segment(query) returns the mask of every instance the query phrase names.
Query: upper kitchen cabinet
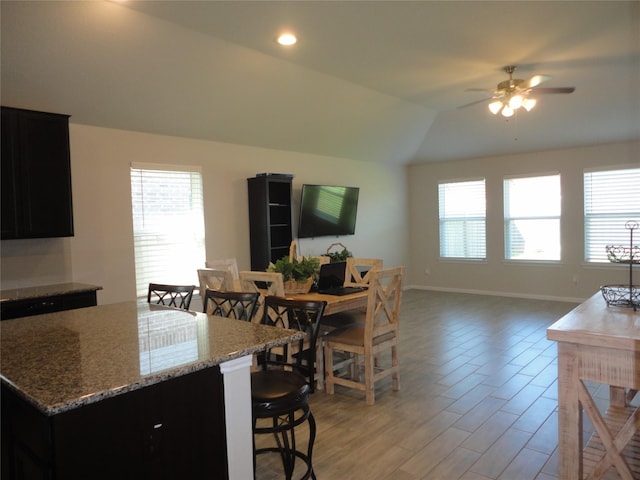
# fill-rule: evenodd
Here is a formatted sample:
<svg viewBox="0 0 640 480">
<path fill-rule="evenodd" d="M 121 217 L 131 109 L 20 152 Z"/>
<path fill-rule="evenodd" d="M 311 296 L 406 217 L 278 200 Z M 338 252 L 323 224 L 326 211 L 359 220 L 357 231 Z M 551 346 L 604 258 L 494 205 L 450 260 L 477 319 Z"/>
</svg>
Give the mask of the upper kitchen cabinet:
<svg viewBox="0 0 640 480">
<path fill-rule="evenodd" d="M 41 238 L 74 236 L 73 224 L 68 115 L 47 113 L 6 107 L 1 108 L 1 239 Z"/>
</svg>

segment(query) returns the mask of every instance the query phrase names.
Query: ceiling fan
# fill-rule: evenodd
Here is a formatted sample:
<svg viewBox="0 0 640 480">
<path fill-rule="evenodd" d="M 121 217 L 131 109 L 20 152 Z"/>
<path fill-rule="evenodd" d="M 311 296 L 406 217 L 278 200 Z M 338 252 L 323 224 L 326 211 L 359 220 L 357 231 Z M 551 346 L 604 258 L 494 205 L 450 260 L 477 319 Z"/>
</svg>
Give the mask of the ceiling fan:
<svg viewBox="0 0 640 480">
<path fill-rule="evenodd" d="M 535 75 L 527 80 L 517 79 L 513 79 L 513 74 L 518 67 L 514 65 L 509 65 L 504 67 L 505 72 L 509 75 L 509 79 L 498 83 L 496 89 L 471 88 L 466 91 L 478 91 L 489 92 L 493 94 L 493 97 L 484 99 L 464 105 L 458 108 L 462 108 L 489 100 L 493 100 L 488 106 L 489 110 L 495 115 L 500 112 L 505 117 L 510 117 L 514 115 L 515 111 L 522 107 L 529 112 L 535 106 L 537 101 L 531 96 L 539 94 L 569 94 L 575 91 L 575 87 L 537 87 L 542 83 L 551 79 L 549 75 Z"/>
</svg>

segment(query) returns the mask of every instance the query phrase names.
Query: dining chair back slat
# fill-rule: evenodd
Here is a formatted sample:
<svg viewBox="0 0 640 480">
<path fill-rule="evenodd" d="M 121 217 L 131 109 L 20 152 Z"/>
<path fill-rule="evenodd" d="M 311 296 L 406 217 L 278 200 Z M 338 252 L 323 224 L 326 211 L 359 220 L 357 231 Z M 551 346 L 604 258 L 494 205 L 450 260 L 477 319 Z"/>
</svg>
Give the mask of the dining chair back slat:
<svg viewBox="0 0 640 480">
<path fill-rule="evenodd" d="M 229 270 L 215 269 L 213 268 L 197 269 L 200 287 L 200 295 L 204 305 L 204 296 L 207 289 L 226 291 L 230 291 L 234 290 L 234 282 L 232 274 Z"/>
<path fill-rule="evenodd" d="M 205 263 L 206 268 L 210 268 L 218 270 L 228 270 L 231 274 L 233 279 L 235 280 L 239 279 L 239 272 L 236 258 L 228 258 L 224 259 L 220 259 L 208 260 Z"/>
<path fill-rule="evenodd" d="M 262 318 L 264 309 L 264 298 L 269 295 L 284 297 L 284 284 L 282 274 L 277 272 L 249 271 L 240 271 L 239 274 L 241 291 L 246 292 L 258 292 L 260 296 L 258 301 L 257 310 L 254 315 L 254 322 L 260 322 Z"/>
<path fill-rule="evenodd" d="M 375 268 L 379 270 L 383 268 L 383 260 L 381 259 L 348 257 L 346 261 L 346 273 L 344 285 L 347 286 L 358 286 L 369 285 L 372 274 Z"/>
<path fill-rule="evenodd" d="M 203 312 L 211 315 L 215 315 L 247 321 L 252 321 L 256 310 L 256 307 L 259 296 L 259 292 L 243 292 L 223 291 L 207 289 L 204 296 L 203 303 Z"/>
<path fill-rule="evenodd" d="M 174 285 L 168 284 L 150 283 L 148 289 L 147 302 L 181 309 L 188 310 L 190 305 L 194 290 L 196 289 L 195 285 Z"/>
</svg>

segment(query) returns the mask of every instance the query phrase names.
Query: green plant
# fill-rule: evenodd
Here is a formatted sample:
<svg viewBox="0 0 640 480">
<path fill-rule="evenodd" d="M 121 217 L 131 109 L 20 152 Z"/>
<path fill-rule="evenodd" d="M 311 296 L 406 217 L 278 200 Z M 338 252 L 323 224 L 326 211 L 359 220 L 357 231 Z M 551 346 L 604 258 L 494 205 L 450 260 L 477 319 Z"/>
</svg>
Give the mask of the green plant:
<svg viewBox="0 0 640 480">
<path fill-rule="evenodd" d="M 345 247 L 340 251 L 328 253 L 325 255 L 329 256 L 330 260 L 332 263 L 345 261 L 348 257 L 352 257 L 352 253 Z"/>
<path fill-rule="evenodd" d="M 318 275 L 320 268 L 320 262 L 318 258 L 310 257 L 304 257 L 299 261 L 294 258 L 292 262 L 289 256 L 285 256 L 278 260 L 274 263 L 270 263 L 267 269 L 268 272 L 278 272 L 282 274 L 284 281 L 294 280 L 298 282 L 303 282 L 307 281 L 309 277 L 315 277 Z"/>
</svg>

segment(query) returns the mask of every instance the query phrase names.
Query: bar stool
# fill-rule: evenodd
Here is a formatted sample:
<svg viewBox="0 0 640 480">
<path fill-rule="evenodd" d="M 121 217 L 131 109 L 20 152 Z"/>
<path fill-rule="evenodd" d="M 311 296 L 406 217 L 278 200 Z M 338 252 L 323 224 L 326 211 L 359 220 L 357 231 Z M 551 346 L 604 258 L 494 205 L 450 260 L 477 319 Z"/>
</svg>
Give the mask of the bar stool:
<svg viewBox="0 0 640 480">
<path fill-rule="evenodd" d="M 291 480 L 295 469 L 296 458 L 302 460 L 306 468 L 300 479 L 316 479 L 312 464 L 312 454 L 316 431 L 316 424 L 308 403 L 308 397 L 312 390 L 312 383 L 314 378 L 316 345 L 319 323 L 326 305 L 325 301 L 305 301 L 272 296 L 266 296 L 262 324 L 304 331 L 306 334 L 303 340 L 285 346 L 272 348 L 260 354 L 259 359 L 261 370 L 251 373 L 252 406 L 254 423 L 254 471 L 256 466 L 258 455 L 269 452 L 276 452 L 280 454 L 286 479 Z M 309 431 L 308 446 L 305 453 L 297 449 L 296 443 L 295 428 L 308 422 Z M 255 435 L 272 434 L 277 442 L 275 447 L 255 448 Z"/>
</svg>

